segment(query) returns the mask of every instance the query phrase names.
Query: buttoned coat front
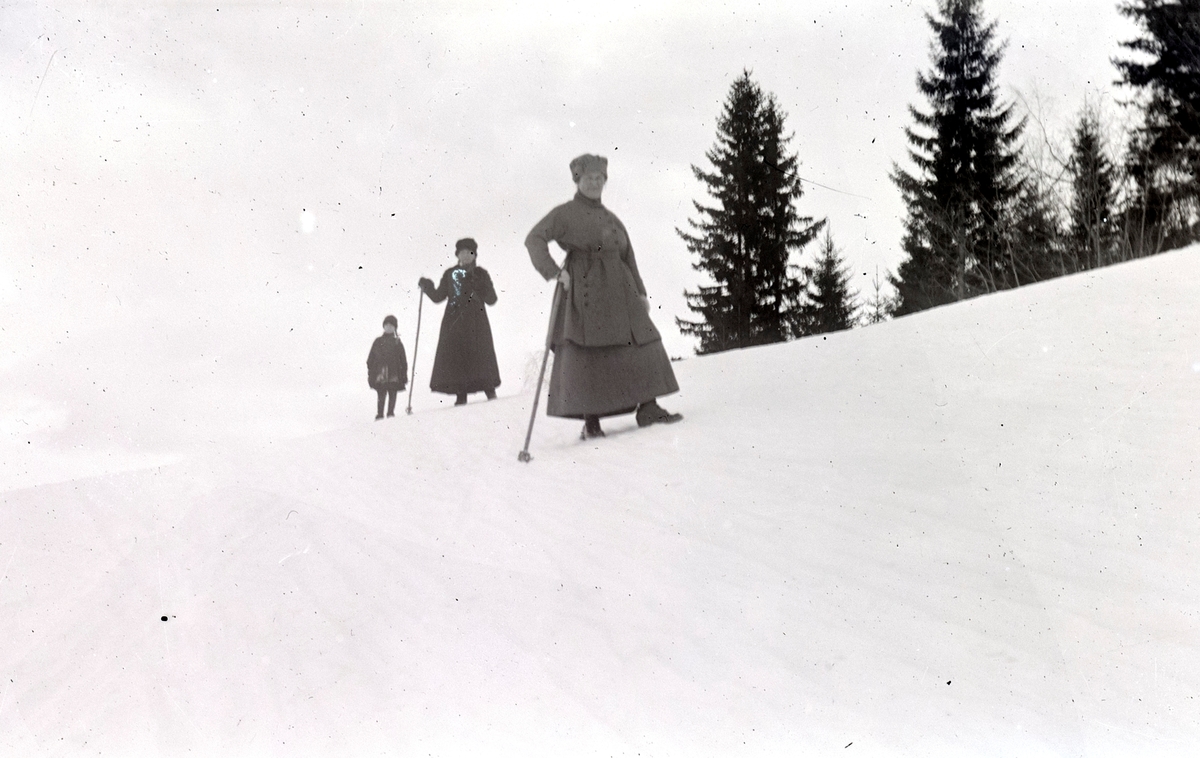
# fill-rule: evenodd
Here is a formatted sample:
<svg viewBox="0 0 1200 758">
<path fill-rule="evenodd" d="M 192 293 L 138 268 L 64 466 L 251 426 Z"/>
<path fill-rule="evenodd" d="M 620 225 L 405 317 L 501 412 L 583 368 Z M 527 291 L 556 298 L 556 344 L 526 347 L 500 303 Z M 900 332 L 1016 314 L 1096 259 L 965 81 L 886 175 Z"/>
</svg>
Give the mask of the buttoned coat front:
<svg viewBox="0 0 1200 758">
<path fill-rule="evenodd" d="M 525 242 L 534 267 L 548 280 L 557 276 L 560 268 L 549 253 L 548 242 L 555 241 L 567 254 L 563 264 L 572 279 L 565 303 L 560 309 L 551 343 L 556 346 L 567 340 L 582 346 L 645 345 L 662 339 L 640 299 L 646 292 L 626 230 L 620 220 L 600 202 L 577 193 L 574 199 L 555 208 L 532 229 Z"/>
</svg>

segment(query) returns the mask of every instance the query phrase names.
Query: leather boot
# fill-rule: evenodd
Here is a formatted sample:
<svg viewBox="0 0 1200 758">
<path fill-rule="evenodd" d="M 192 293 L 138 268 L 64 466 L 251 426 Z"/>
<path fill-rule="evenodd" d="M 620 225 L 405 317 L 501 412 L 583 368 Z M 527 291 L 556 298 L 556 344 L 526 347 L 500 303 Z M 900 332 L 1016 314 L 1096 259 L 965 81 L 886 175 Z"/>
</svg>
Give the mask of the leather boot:
<svg viewBox="0 0 1200 758">
<path fill-rule="evenodd" d="M 659 406 L 655 400 L 651 400 L 638 406 L 636 413 L 636 420 L 639 427 L 645 427 L 657 423 L 674 423 L 682 420 L 682 414 L 669 412 Z"/>
<path fill-rule="evenodd" d="M 585 415 L 585 423 L 581 435 L 581 439 L 585 440 L 597 438 L 602 438 L 606 436 L 600 426 L 599 417 L 595 415 Z"/>
</svg>

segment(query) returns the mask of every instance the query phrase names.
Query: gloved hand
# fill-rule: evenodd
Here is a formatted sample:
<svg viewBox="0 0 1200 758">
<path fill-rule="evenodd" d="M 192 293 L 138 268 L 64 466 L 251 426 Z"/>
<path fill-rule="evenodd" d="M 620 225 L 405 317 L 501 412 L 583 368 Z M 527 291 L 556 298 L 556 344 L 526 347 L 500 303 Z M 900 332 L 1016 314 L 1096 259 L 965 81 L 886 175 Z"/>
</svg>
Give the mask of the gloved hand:
<svg viewBox="0 0 1200 758">
<path fill-rule="evenodd" d="M 431 292 L 434 288 L 433 281 L 425 277 L 421 277 L 418 282 L 418 286 L 423 292 L 427 293 Z"/>
<path fill-rule="evenodd" d="M 569 272 L 563 267 L 559 272 L 557 279 L 562 285 L 564 291 L 570 291 L 571 279 Z"/>
<path fill-rule="evenodd" d="M 645 310 L 649 313 L 651 309 L 650 303 L 647 295 L 640 295 L 639 297 Z"/>
</svg>

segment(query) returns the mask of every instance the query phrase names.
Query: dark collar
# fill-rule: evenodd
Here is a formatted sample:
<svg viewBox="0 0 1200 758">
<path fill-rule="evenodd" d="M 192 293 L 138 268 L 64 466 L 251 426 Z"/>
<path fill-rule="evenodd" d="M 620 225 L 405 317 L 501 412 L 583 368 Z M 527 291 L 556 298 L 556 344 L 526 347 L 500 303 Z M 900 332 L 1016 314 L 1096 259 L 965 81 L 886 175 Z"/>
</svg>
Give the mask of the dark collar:
<svg viewBox="0 0 1200 758">
<path fill-rule="evenodd" d="M 593 199 L 587 197 L 577 190 L 574 200 L 587 205 L 591 207 L 602 208 L 604 207 L 601 201 Z"/>
</svg>

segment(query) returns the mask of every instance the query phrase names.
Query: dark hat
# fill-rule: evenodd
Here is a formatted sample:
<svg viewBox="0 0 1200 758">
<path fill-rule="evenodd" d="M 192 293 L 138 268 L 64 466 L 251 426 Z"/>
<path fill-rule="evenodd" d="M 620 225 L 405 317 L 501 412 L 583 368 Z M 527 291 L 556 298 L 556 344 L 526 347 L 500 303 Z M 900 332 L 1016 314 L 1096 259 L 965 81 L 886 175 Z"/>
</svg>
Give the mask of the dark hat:
<svg viewBox="0 0 1200 758">
<path fill-rule="evenodd" d="M 593 171 L 598 171 L 604 175 L 607 180 L 607 158 L 600 156 L 589 154 L 584 154 L 577 157 L 570 162 L 570 168 L 573 181 L 578 183 L 583 174 Z"/>
<path fill-rule="evenodd" d="M 455 245 L 455 252 L 465 249 L 469 250 L 472 252 L 477 252 L 478 246 L 474 238 L 463 238 L 458 240 Z"/>
<path fill-rule="evenodd" d="M 394 328 L 398 326 L 397 318 L 393 315 L 387 315 L 382 322 L 384 326 L 391 324 Z"/>
</svg>

